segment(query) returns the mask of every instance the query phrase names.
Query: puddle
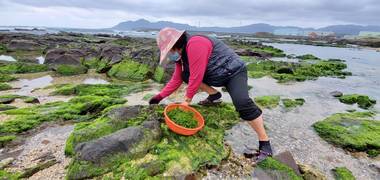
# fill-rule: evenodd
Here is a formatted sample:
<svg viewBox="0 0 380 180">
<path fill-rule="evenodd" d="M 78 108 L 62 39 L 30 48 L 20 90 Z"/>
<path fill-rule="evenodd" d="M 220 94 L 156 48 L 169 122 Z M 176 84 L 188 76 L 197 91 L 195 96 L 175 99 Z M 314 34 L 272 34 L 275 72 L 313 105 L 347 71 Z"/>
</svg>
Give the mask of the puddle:
<svg viewBox="0 0 380 180">
<path fill-rule="evenodd" d="M 29 80 L 27 79 L 20 79 L 19 81 L 15 82 L 14 87 L 16 88 L 20 88 L 16 93 L 20 95 L 30 95 L 31 92 L 35 89 L 39 88 L 43 88 L 52 84 L 53 78 L 52 76 L 48 75 L 45 76 Z"/>
<path fill-rule="evenodd" d="M 4 55 L 0 55 L 0 60 L 5 61 L 15 61 L 17 60 L 12 57 L 13 56 Z"/>
<path fill-rule="evenodd" d="M 99 78 L 87 78 L 83 80 L 83 84 L 109 84 L 109 82 L 103 79 Z"/>
<path fill-rule="evenodd" d="M 44 64 L 45 58 L 42 56 L 40 56 L 35 59 L 37 59 L 39 64 Z"/>
</svg>

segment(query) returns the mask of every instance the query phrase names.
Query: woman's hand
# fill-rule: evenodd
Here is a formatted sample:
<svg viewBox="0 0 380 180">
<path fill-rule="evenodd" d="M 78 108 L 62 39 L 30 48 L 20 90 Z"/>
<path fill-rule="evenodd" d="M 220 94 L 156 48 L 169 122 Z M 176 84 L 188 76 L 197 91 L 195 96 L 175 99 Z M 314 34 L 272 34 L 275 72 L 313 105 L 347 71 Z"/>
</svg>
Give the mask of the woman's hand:
<svg viewBox="0 0 380 180">
<path fill-rule="evenodd" d="M 159 94 L 156 95 L 149 100 L 149 104 L 151 105 L 152 104 L 159 104 L 159 102 L 163 99 L 161 95 Z"/>
<path fill-rule="evenodd" d="M 186 96 L 184 102 L 181 103 L 182 105 L 189 106 L 192 100 L 193 99 L 191 99 L 187 97 Z"/>
</svg>

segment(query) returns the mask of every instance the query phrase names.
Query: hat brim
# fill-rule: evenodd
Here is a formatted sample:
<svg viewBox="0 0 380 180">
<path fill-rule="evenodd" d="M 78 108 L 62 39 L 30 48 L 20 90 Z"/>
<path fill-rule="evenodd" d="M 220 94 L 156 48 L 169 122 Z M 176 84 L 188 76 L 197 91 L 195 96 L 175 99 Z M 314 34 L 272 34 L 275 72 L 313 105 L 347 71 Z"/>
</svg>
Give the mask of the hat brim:
<svg viewBox="0 0 380 180">
<path fill-rule="evenodd" d="M 164 50 L 160 51 L 160 63 L 158 64 L 163 65 L 167 64 L 167 56 L 169 52 L 175 44 L 183 34 L 186 31 L 182 30 L 184 31 L 179 31 L 181 32 L 180 35 L 181 36 L 175 37 L 177 38 L 171 40 L 168 45 Z"/>
</svg>

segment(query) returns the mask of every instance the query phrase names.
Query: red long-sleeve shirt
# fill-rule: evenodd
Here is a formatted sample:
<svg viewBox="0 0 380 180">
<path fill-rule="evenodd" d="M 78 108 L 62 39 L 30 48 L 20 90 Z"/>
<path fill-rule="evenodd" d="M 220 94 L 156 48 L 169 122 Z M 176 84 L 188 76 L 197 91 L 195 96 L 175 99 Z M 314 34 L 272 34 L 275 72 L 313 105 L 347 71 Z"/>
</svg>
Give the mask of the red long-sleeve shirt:
<svg viewBox="0 0 380 180">
<path fill-rule="evenodd" d="M 194 36 L 189 39 L 186 48 L 186 53 L 187 51 L 190 73 L 189 80 L 186 95 L 186 97 L 192 99 L 198 90 L 200 85 L 202 82 L 205 73 L 209 58 L 213 49 L 211 41 L 205 37 L 201 36 Z M 177 89 L 179 88 L 182 83 L 182 77 L 181 75 L 183 70 L 182 68 L 182 64 L 176 63 L 175 69 L 171 79 L 161 91 L 159 95 L 163 98 L 167 97 Z"/>
</svg>

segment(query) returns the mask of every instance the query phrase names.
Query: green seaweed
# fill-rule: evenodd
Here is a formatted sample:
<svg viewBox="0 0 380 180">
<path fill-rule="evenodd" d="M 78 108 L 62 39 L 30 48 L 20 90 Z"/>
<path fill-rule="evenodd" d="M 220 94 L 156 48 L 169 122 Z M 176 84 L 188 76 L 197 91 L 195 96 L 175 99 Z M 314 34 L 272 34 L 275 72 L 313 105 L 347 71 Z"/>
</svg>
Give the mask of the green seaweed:
<svg viewBox="0 0 380 180">
<path fill-rule="evenodd" d="M 157 82 L 162 83 L 164 80 L 164 74 L 165 76 L 164 71 L 165 70 L 161 67 L 157 67 L 153 76 L 153 80 L 155 80 Z"/>
<path fill-rule="evenodd" d="M 0 83 L 0 91 L 12 89 L 12 86 L 8 85 L 10 84 L 4 83 Z"/>
<path fill-rule="evenodd" d="M 355 112 L 351 113 L 338 113 L 331 116 L 321 121 L 315 123 L 313 126 L 317 133 L 325 140 L 335 145 L 351 151 L 367 152 L 372 156 L 380 151 L 380 121 L 374 120 L 369 119 L 373 114 L 369 112 Z"/>
<path fill-rule="evenodd" d="M 9 172 L 5 170 L 0 170 L 0 179 L 3 180 L 16 180 L 20 179 L 20 174 L 19 172 L 13 173 L 15 172 Z"/>
<path fill-rule="evenodd" d="M 294 99 L 282 99 L 283 105 L 287 108 L 293 108 L 298 106 L 302 106 L 304 104 L 305 100 L 302 98 L 298 98 Z"/>
<path fill-rule="evenodd" d="M 25 63 L 18 62 L 14 63 L 0 64 L 0 73 L 5 74 L 26 73 L 32 73 L 48 71 L 48 66 L 46 65 L 41 64 Z"/>
<path fill-rule="evenodd" d="M 176 176 L 185 175 L 199 170 L 207 165 L 218 165 L 222 160 L 228 156 L 229 150 L 224 144 L 223 138 L 225 130 L 229 129 L 239 121 L 239 117 L 232 105 L 228 104 L 222 104 L 217 107 L 206 107 L 194 106 L 205 117 L 205 126 L 200 132 L 193 136 L 184 136 L 178 135 L 169 130 L 165 124 L 161 124 L 162 136 L 161 140 L 150 149 L 148 153 L 143 157 L 127 157 L 122 155 L 116 155 L 108 158 L 111 160 L 99 165 L 84 161 L 76 160 L 75 153 L 72 148 L 77 144 L 81 142 L 86 142 L 106 135 L 116 131 L 121 128 L 137 125 L 148 119 L 162 118 L 164 106 L 145 106 L 137 117 L 120 121 L 106 116 L 100 118 L 92 122 L 82 123 L 77 124 L 66 145 L 66 149 L 69 149 L 74 157 L 68 168 L 67 179 L 73 179 L 76 177 L 97 177 L 107 179 L 118 179 L 122 178 L 131 179 L 149 179 L 153 178 L 163 179 L 163 175 L 171 177 Z M 146 164 L 158 164 L 159 168 L 148 169 Z M 103 129 L 107 125 L 106 131 L 100 130 L 99 128 Z M 130 124 L 125 123 L 130 122 Z"/>
<path fill-rule="evenodd" d="M 51 121 L 65 121 L 69 120 L 76 121 L 87 121 L 96 118 L 102 110 L 113 105 L 119 104 L 123 104 L 127 101 L 119 98 L 115 98 L 104 96 L 79 96 L 71 99 L 67 102 L 57 102 L 47 103 L 42 105 L 38 105 L 30 107 L 9 110 L 2 112 L 9 115 L 13 115 L 11 119 L 4 122 L 0 124 L 0 137 L 11 135 L 16 135 L 20 133 L 34 128 L 40 125 L 41 123 Z"/>
<path fill-rule="evenodd" d="M 53 95 L 77 95 L 81 96 L 86 95 L 107 96 L 114 97 L 120 97 L 125 96 L 131 93 L 142 91 L 147 87 L 149 86 L 148 84 L 138 83 L 128 83 L 126 84 L 78 84 L 80 85 L 65 84 L 57 86 L 57 89 L 50 94 Z"/>
<path fill-rule="evenodd" d="M 112 66 L 112 68 L 106 73 L 111 77 L 112 77 L 116 78 L 120 80 L 139 81 L 147 80 L 147 79 L 151 77 L 153 73 L 152 72 L 148 65 L 135 62 L 129 59 L 127 59 L 122 61 L 122 62 Z"/>
<path fill-rule="evenodd" d="M 304 54 L 306 55 L 296 56 L 296 58 L 304 60 L 319 60 L 321 59 L 311 54 Z"/>
<path fill-rule="evenodd" d="M 337 167 L 332 170 L 334 174 L 335 178 L 335 180 L 354 180 L 356 179 L 353 175 L 351 171 L 345 167 Z"/>
<path fill-rule="evenodd" d="M 0 146 L 1 148 L 5 146 L 6 143 L 7 145 L 7 143 L 12 141 L 17 138 L 15 137 L 17 136 L 12 135 L 8 135 L 6 136 L 0 136 Z"/>
<path fill-rule="evenodd" d="M 59 65 L 56 70 L 57 73 L 64 76 L 70 76 L 74 75 L 83 74 L 87 73 L 87 67 L 78 65 L 66 65 L 62 64 L 64 65 Z"/>
<path fill-rule="evenodd" d="M 255 97 L 254 99 L 257 104 L 261 107 L 264 108 L 270 108 L 268 109 L 274 108 L 278 106 L 280 101 L 280 96 L 279 96 L 273 95 L 275 96 L 263 96 Z"/>
<path fill-rule="evenodd" d="M 12 81 L 17 79 L 17 78 L 7 74 L 4 74 L 0 73 L 0 82 L 7 82 Z"/>
<path fill-rule="evenodd" d="M 100 59 L 96 57 L 93 57 L 93 58 L 85 60 L 82 61 L 82 64 L 86 67 L 90 69 L 96 69 L 98 66 L 99 61 L 100 63 Z"/>
<path fill-rule="evenodd" d="M 269 157 L 267 158 L 259 163 L 258 162 L 258 167 L 264 170 L 270 174 L 274 173 L 274 177 L 277 177 L 278 179 L 278 175 L 281 175 L 282 179 L 300 180 L 304 179 L 303 178 L 297 175 L 293 169 L 286 165 L 278 161 L 271 157 Z"/>
<path fill-rule="evenodd" d="M 183 127 L 188 128 L 195 128 L 198 126 L 198 122 L 194 117 L 194 113 L 189 111 L 185 111 L 179 108 L 176 108 L 168 112 L 167 113 L 168 117 L 176 124 Z"/>
<path fill-rule="evenodd" d="M 17 107 L 9 105 L 1 104 L 0 105 L 0 111 L 4 111 L 12 109 L 16 109 Z"/>
<path fill-rule="evenodd" d="M 339 101 L 346 104 L 353 104 L 357 103 L 359 107 L 363 109 L 367 109 L 375 105 L 376 104 L 376 100 L 372 99 L 369 97 L 365 95 L 355 94 L 346 94 L 348 95 L 344 95 L 340 97 L 339 96 Z"/>
<path fill-rule="evenodd" d="M 321 60 L 315 63 L 301 62 L 302 63 L 288 62 L 277 61 L 265 60 L 258 60 L 260 61 L 253 62 L 247 65 L 248 75 L 252 78 L 260 78 L 264 76 L 270 76 L 275 79 L 280 83 L 292 81 L 296 81 L 315 80 L 319 77 L 326 77 L 324 76 L 333 77 L 344 78 L 352 73 L 343 71 L 347 66 L 342 62 L 331 61 Z M 285 69 L 281 71 L 280 69 Z"/>
</svg>

